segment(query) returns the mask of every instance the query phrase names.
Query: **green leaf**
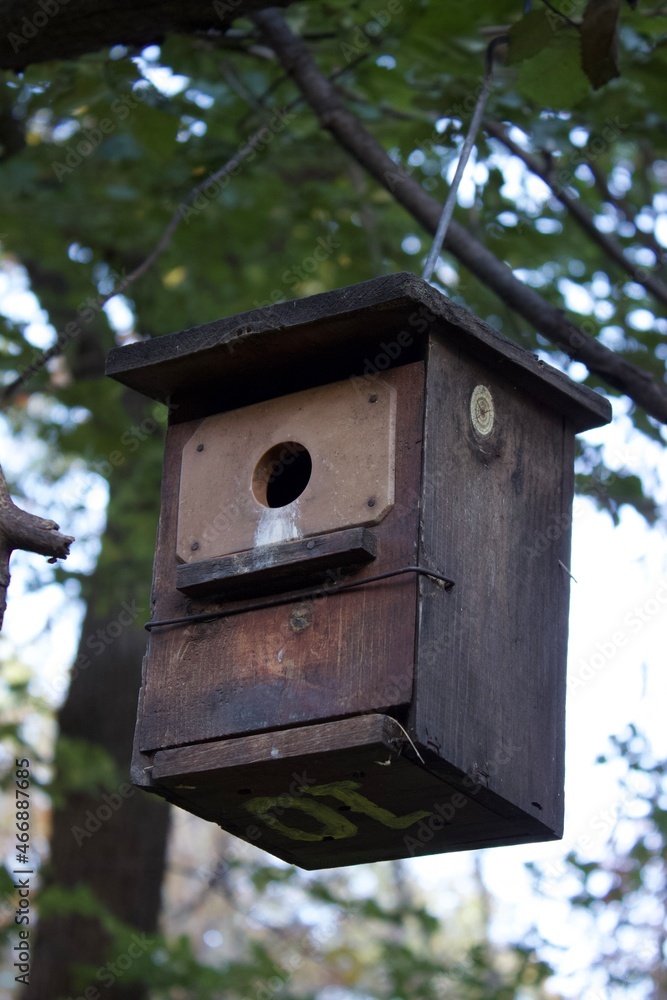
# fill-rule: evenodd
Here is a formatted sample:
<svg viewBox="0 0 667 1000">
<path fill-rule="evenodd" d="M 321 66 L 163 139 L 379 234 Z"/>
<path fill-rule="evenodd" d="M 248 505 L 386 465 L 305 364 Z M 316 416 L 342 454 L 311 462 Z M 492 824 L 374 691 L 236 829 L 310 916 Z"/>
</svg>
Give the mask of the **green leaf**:
<svg viewBox="0 0 667 1000">
<path fill-rule="evenodd" d="M 528 12 L 522 19 L 512 26 L 509 32 L 509 51 L 508 62 L 512 64 L 519 63 L 536 55 L 549 45 L 554 36 L 555 26 L 551 24 L 547 18 L 545 8 L 540 8 Z"/>
<path fill-rule="evenodd" d="M 568 110 L 580 102 L 589 93 L 589 84 L 580 64 L 579 36 L 571 29 L 556 32 L 550 45 L 535 56 L 526 60 L 521 64 L 518 81 L 518 87 L 521 93 L 535 104 L 554 110 Z"/>
<path fill-rule="evenodd" d="M 598 89 L 615 77 L 620 75 L 618 60 L 618 22 L 620 10 L 620 0 L 589 0 L 585 11 L 581 29 L 581 64 L 594 89 Z"/>
</svg>

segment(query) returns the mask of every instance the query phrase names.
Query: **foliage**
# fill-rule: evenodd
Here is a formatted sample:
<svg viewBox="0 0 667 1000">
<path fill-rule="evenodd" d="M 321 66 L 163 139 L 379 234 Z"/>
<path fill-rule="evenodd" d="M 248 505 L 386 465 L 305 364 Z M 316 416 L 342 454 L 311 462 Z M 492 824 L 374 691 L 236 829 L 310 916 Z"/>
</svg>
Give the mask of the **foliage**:
<svg viewBox="0 0 667 1000">
<path fill-rule="evenodd" d="M 667 913 L 665 909 L 667 886 L 667 761 L 655 759 L 645 737 L 631 725 L 626 735 L 611 740 L 611 754 L 600 757 L 599 764 L 620 764 L 623 774 L 620 784 L 621 807 L 611 836 L 598 857 L 587 856 L 582 850 L 567 855 L 562 877 L 573 879 L 570 904 L 588 915 L 590 934 L 595 937 L 604 978 L 602 988 L 643 987 L 642 996 L 662 996 L 667 986 L 666 967 Z M 543 875 L 534 867 L 538 887 L 548 894 Z"/>
<path fill-rule="evenodd" d="M 54 807 L 62 804 L 68 793 L 89 791 L 98 794 L 106 790 L 113 791 L 125 781 L 125 777 L 112 757 L 97 745 L 85 740 L 68 738 L 61 734 L 56 747 L 56 755 L 54 763 L 54 778 L 49 788 L 49 792 Z"/>
</svg>

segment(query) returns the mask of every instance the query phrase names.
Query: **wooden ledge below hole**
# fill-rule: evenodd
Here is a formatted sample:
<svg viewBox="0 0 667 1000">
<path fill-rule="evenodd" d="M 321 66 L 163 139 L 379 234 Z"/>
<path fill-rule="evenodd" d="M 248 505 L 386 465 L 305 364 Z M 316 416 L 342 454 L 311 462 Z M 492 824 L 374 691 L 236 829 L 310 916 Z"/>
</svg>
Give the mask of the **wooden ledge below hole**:
<svg viewBox="0 0 667 1000">
<path fill-rule="evenodd" d="M 376 540 L 371 531 L 363 526 L 264 546 L 227 556 L 178 565 L 176 573 L 176 588 L 189 596 L 197 597 L 213 595 L 230 598 L 245 594 L 273 593 L 326 580 L 328 570 L 362 565 L 376 558 Z"/>
</svg>

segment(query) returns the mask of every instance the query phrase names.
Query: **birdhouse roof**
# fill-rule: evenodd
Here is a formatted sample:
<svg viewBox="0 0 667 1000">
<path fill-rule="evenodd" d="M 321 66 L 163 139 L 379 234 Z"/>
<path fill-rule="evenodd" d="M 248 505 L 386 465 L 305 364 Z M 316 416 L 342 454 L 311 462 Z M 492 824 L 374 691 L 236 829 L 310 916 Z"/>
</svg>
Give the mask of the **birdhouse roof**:
<svg viewBox="0 0 667 1000">
<path fill-rule="evenodd" d="M 256 309 L 183 331 L 112 349 L 107 358 L 106 374 L 127 386 L 171 406 L 173 419 L 180 420 L 238 407 L 307 387 L 355 376 L 362 377 L 426 357 L 429 337 L 437 336 L 483 362 L 515 385 L 570 419 L 576 432 L 609 422 L 612 407 L 604 396 L 576 382 L 521 347 L 411 273 L 401 272 L 313 296 Z"/>
</svg>

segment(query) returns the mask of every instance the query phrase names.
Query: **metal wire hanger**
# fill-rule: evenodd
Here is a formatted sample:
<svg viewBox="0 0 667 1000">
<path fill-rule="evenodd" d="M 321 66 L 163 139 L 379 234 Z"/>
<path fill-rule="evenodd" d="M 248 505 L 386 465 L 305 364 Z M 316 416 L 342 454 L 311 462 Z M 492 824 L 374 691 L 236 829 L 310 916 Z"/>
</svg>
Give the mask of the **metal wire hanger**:
<svg viewBox="0 0 667 1000">
<path fill-rule="evenodd" d="M 506 42 L 507 36 L 503 35 L 492 39 L 486 50 L 484 75 L 481 88 L 466 137 L 461 151 L 454 176 L 444 204 L 432 246 L 422 273 L 422 280 L 430 281 L 443 245 L 455 205 L 459 186 L 473 148 L 485 109 L 493 84 L 493 61 L 495 49 L 498 44 Z"/>
</svg>

